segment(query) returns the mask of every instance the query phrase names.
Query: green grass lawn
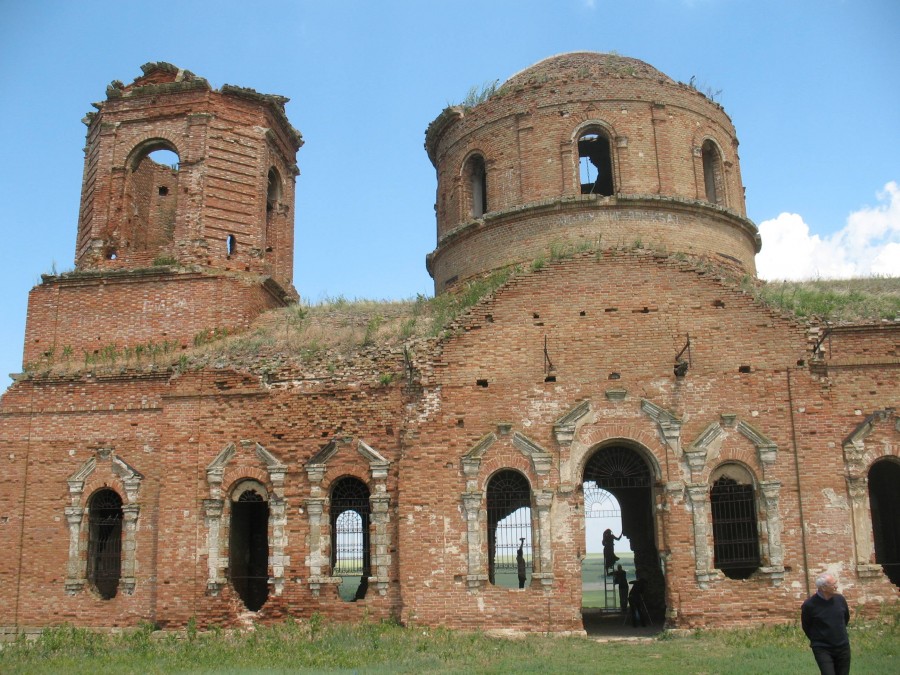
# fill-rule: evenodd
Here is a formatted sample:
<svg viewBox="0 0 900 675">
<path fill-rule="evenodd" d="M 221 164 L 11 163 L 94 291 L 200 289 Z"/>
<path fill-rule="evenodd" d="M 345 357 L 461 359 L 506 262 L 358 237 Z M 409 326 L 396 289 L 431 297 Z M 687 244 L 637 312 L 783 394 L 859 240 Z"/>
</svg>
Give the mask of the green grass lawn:
<svg viewBox="0 0 900 675">
<path fill-rule="evenodd" d="M 391 623 L 327 624 L 317 617 L 307 621 L 288 622 L 246 633 L 188 631 L 186 635 L 165 634 L 158 640 L 148 627 L 123 635 L 111 635 L 70 628 L 51 629 L 35 640 L 5 644 L 0 651 L 0 672 L 7 673 L 276 673 L 577 673 L 620 672 L 702 674 L 817 673 L 813 659 L 800 630 L 795 626 L 768 627 L 742 631 L 702 631 L 687 637 L 662 636 L 640 642 L 599 642 L 589 638 L 530 635 L 517 640 L 417 626 L 401 627 Z M 884 623 L 851 626 L 854 673 L 896 673 L 900 650 L 900 620 L 894 616 Z"/>
</svg>

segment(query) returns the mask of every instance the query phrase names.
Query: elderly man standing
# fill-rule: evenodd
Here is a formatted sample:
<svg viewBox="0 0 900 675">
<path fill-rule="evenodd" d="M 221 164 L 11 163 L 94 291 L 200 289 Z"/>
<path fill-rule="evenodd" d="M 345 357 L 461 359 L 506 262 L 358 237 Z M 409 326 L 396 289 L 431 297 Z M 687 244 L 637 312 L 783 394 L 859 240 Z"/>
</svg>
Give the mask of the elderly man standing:
<svg viewBox="0 0 900 675">
<path fill-rule="evenodd" d="M 817 577 L 816 582 L 817 592 L 806 600 L 801 606 L 801 623 L 803 631 L 809 639 L 813 654 L 822 675 L 847 675 L 850 671 L 851 653 L 849 639 L 846 627 L 850 617 L 848 605 L 844 597 L 837 592 L 837 581 L 833 575 L 826 573 Z"/>
</svg>

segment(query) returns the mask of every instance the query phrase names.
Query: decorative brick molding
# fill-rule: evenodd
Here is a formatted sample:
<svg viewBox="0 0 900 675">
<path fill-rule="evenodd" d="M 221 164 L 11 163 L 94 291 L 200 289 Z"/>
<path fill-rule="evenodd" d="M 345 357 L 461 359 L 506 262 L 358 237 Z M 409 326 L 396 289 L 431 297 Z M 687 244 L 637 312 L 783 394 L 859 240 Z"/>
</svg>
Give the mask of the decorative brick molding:
<svg viewBox="0 0 900 675">
<path fill-rule="evenodd" d="M 306 469 L 310 484 L 310 494 L 305 501 L 310 532 L 309 537 L 310 545 L 306 564 L 309 571 L 308 585 L 314 597 L 319 597 L 322 585 L 340 585 L 343 577 L 329 576 L 323 573 L 330 565 L 327 509 L 329 501 L 322 488 L 322 483 L 327 472 L 329 462 L 339 453 L 354 447 L 369 467 L 372 488 L 369 498 L 371 520 L 375 529 L 370 545 L 372 549 L 370 553 L 372 573 L 368 580 L 381 596 L 386 596 L 390 582 L 390 567 L 392 562 L 390 528 L 390 496 L 387 491 L 387 480 L 390 462 L 373 448 L 360 439 L 343 438 L 330 441 L 308 461 Z"/>
<path fill-rule="evenodd" d="M 204 517 L 206 532 L 207 570 L 207 594 L 216 596 L 227 582 L 228 551 L 221 535 L 223 518 L 230 514 L 230 507 L 226 510 L 226 493 L 232 486 L 223 491 L 223 482 L 226 469 L 239 453 L 262 467 L 268 478 L 268 485 L 263 486 L 268 492 L 264 497 L 268 503 L 269 513 L 269 582 L 276 596 L 283 594 L 285 578 L 285 569 L 290 562 L 286 552 L 288 543 L 286 531 L 287 517 L 284 487 L 287 466 L 260 444 L 250 440 L 242 440 L 237 443 L 229 443 L 207 467 L 206 472 L 210 498 L 203 500 Z M 232 485 L 240 483 L 242 479 L 236 479 Z"/>
<path fill-rule="evenodd" d="M 120 486 L 119 492 L 125 495 L 126 499 L 122 506 L 123 523 L 121 549 L 121 574 L 118 587 L 127 595 L 133 594 L 136 586 L 136 534 L 140 509 L 138 500 L 141 483 L 144 476 L 115 454 L 114 448 L 100 448 L 73 474 L 67 479 L 70 503 L 64 510 L 69 531 L 69 546 L 65 590 L 67 594 L 74 595 L 83 589 L 87 580 L 87 562 L 86 555 L 87 545 L 86 520 L 89 516 L 89 510 L 82 502 L 85 486 L 89 478 L 98 470 L 107 470 Z"/>
</svg>

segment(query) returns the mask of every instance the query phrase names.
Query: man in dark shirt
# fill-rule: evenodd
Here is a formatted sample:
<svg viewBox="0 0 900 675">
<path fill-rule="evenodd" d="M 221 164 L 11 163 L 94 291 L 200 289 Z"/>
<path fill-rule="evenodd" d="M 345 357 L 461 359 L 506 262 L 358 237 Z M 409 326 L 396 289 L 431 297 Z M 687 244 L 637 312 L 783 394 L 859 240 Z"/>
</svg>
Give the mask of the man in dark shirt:
<svg viewBox="0 0 900 675">
<path fill-rule="evenodd" d="M 809 639 L 813 654 L 822 675 L 847 675 L 850 671 L 851 656 L 849 639 L 846 627 L 850 618 L 848 605 L 844 597 L 837 592 L 837 581 L 833 575 L 826 573 L 816 578 L 817 593 L 805 600 L 801 608 L 801 624 L 804 632 Z"/>
</svg>

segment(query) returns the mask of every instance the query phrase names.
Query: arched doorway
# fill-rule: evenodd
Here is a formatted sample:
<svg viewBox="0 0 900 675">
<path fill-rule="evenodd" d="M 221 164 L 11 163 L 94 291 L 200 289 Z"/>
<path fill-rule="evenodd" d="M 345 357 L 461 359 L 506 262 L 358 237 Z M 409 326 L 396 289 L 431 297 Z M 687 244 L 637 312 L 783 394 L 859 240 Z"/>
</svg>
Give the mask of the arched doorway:
<svg viewBox="0 0 900 675">
<path fill-rule="evenodd" d="M 656 529 L 653 490 L 654 474 L 646 459 L 636 450 L 625 445 L 614 444 L 599 448 L 589 459 L 584 468 L 583 483 L 607 492 L 617 501 L 621 510 L 621 533 L 612 533 L 628 539 L 633 557 L 634 578 L 629 574 L 629 581 L 639 578 L 644 580 L 644 600 L 653 617 L 661 617 L 665 609 L 665 583 L 660 565 L 656 539 Z M 617 547 L 621 542 L 613 542 Z"/>
<path fill-rule="evenodd" d="M 585 558 L 582 565 L 582 608 L 593 608 L 609 612 L 619 611 L 620 600 L 612 574 L 607 572 L 603 550 L 603 535 L 608 530 L 619 538 L 614 541 L 614 550 L 619 559 L 616 563 L 621 564 L 629 580 L 634 580 L 633 556 L 629 539 L 622 532 L 621 508 L 616 498 L 609 492 L 597 486 L 594 481 L 588 481 L 583 484 L 585 527 Z"/>
<path fill-rule="evenodd" d="M 874 539 L 876 562 L 882 566 L 885 573 L 894 585 L 900 586 L 900 489 L 900 463 L 891 458 L 884 458 L 873 463 L 869 471 L 868 480 L 870 507 Z"/>
<path fill-rule="evenodd" d="M 242 481 L 232 493 L 229 545 L 229 574 L 233 587 L 247 608 L 252 611 L 258 611 L 268 599 L 268 559 L 269 555 L 268 536 L 269 507 L 265 488 L 256 481 Z"/>
</svg>

